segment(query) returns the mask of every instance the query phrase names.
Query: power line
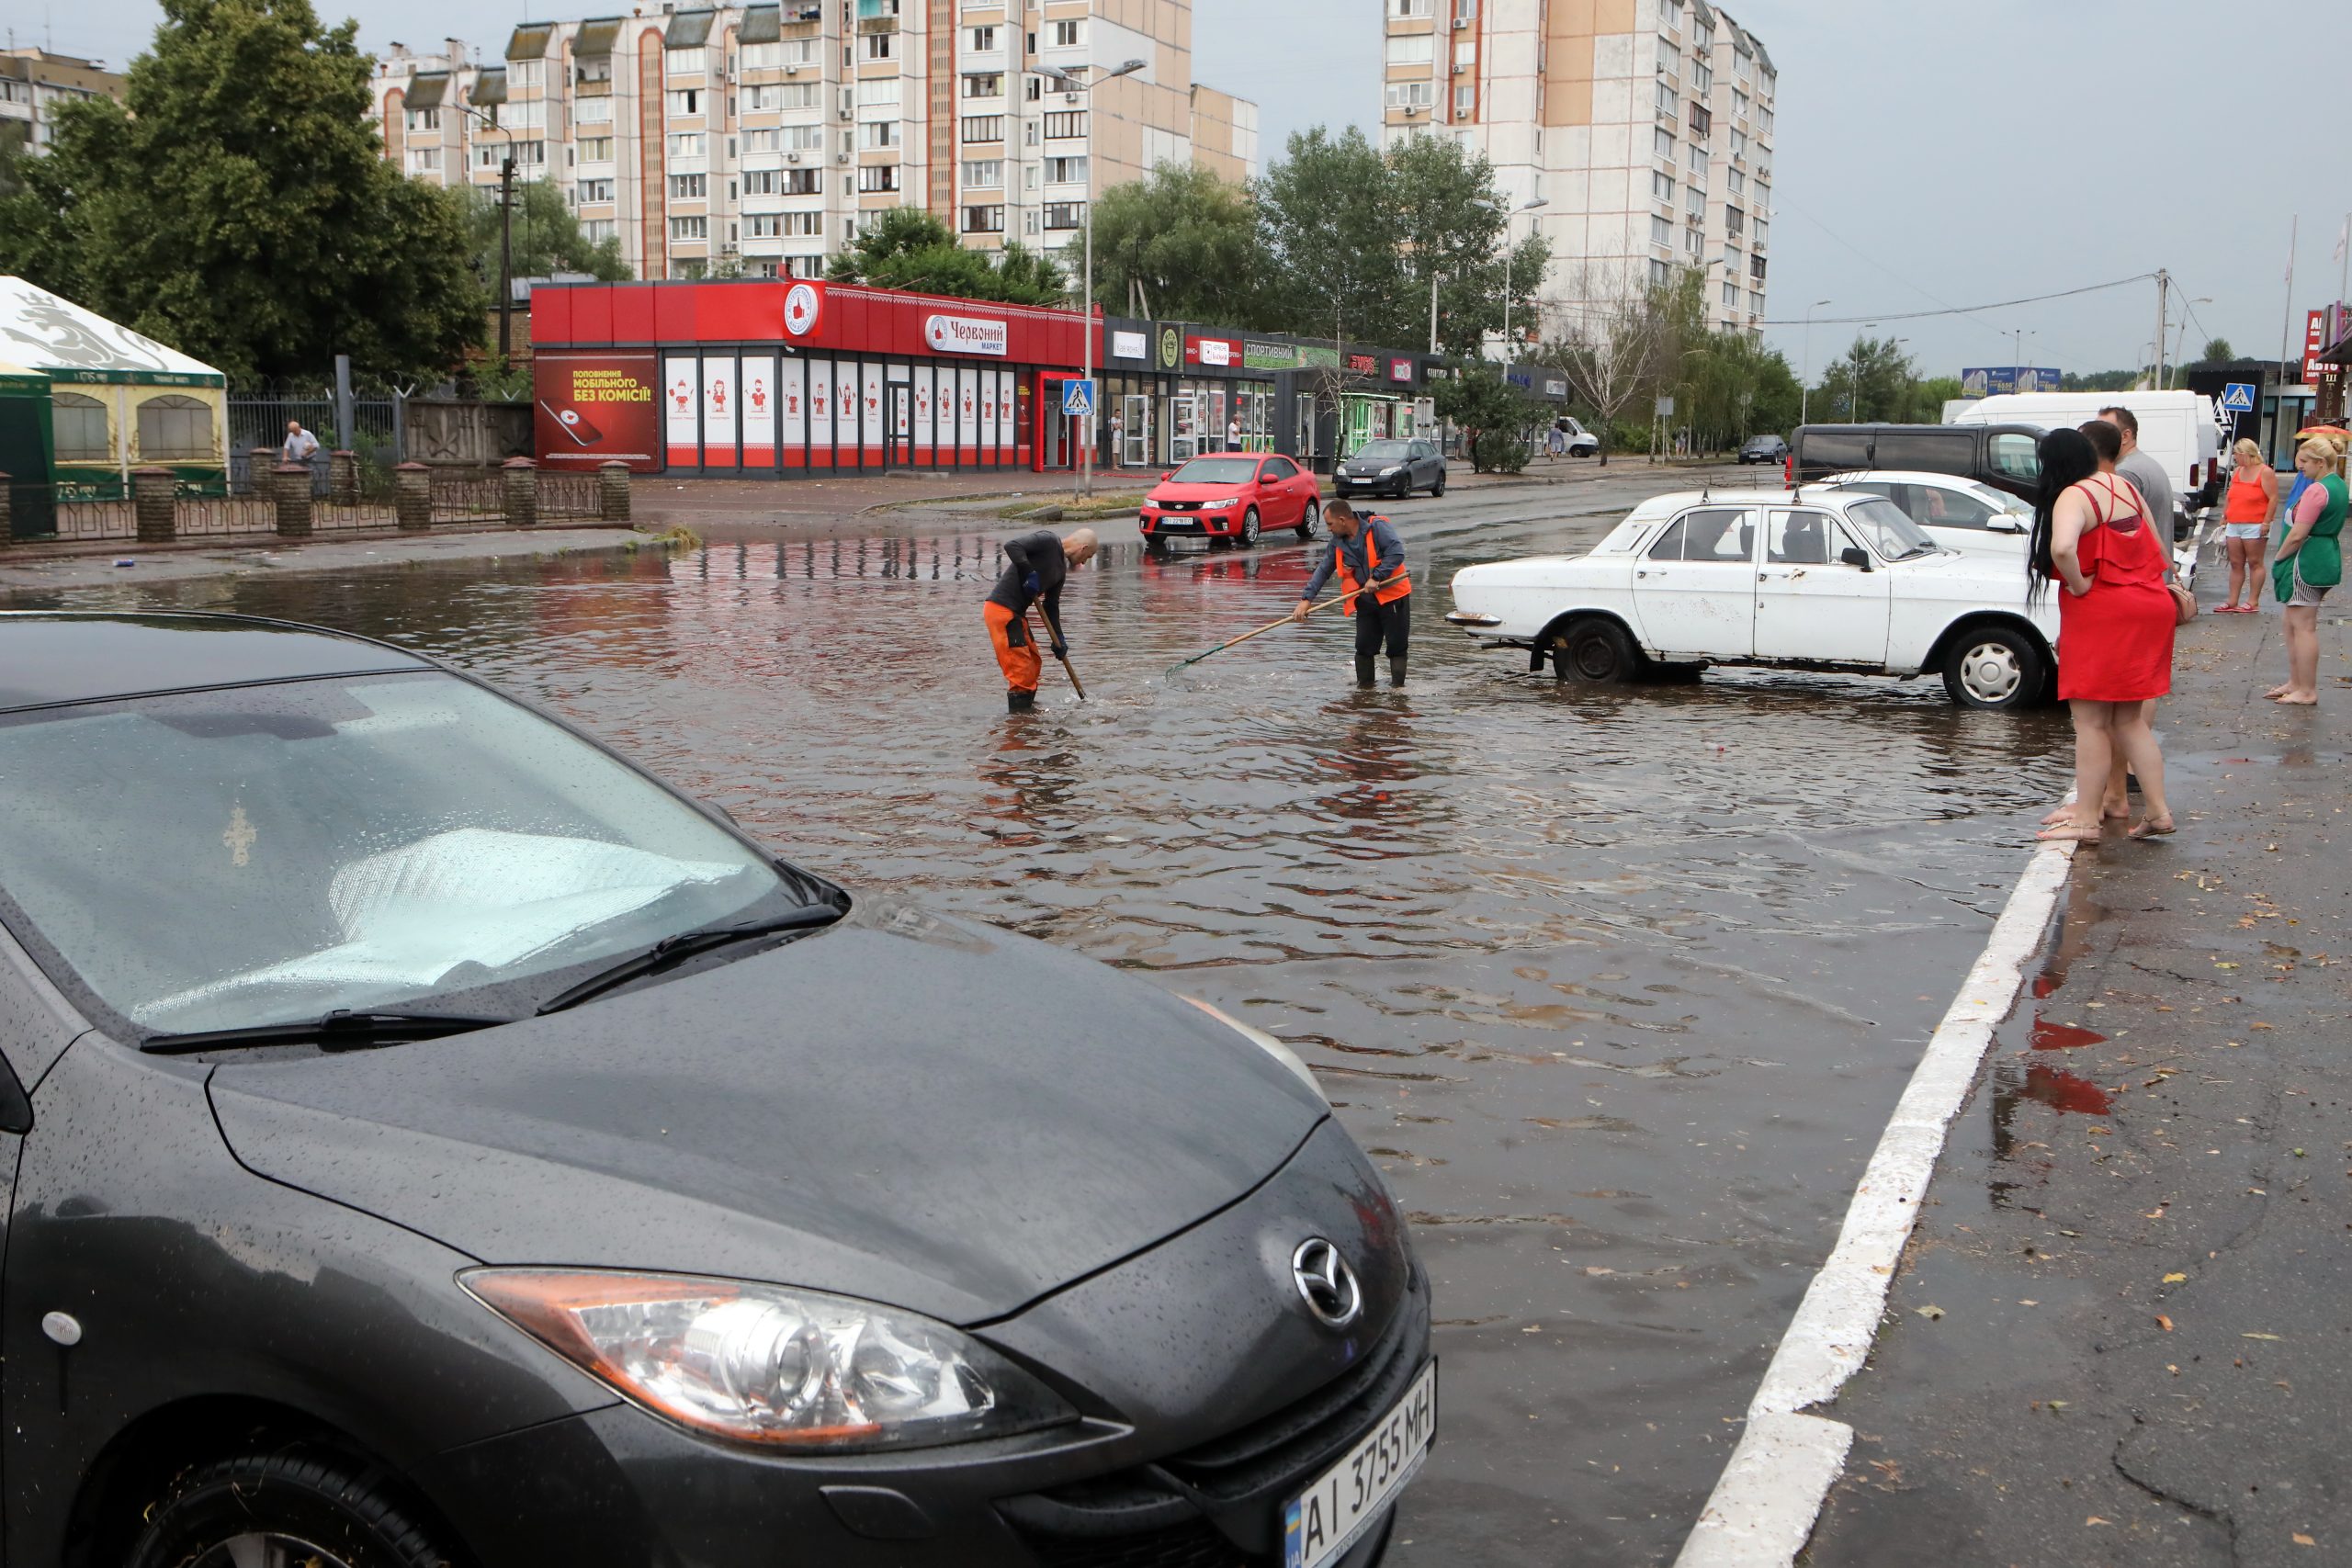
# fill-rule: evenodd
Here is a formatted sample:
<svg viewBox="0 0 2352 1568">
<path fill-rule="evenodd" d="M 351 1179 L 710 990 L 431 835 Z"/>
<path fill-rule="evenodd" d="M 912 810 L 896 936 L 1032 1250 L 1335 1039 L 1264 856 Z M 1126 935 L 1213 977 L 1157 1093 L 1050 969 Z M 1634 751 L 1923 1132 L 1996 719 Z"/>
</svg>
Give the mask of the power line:
<svg viewBox="0 0 2352 1568">
<path fill-rule="evenodd" d="M 2152 280 L 2155 275 L 2153 271 L 2120 279 L 2060 291 L 1965 307 L 1951 307 L 1939 310 L 1900 312 L 1884 311 L 1838 318 L 1812 317 L 1813 325 L 1863 324 L 1968 314 L 2080 296 Z M 1805 318 L 1771 319 L 1760 324 L 1767 326 L 1804 326 Z"/>
</svg>

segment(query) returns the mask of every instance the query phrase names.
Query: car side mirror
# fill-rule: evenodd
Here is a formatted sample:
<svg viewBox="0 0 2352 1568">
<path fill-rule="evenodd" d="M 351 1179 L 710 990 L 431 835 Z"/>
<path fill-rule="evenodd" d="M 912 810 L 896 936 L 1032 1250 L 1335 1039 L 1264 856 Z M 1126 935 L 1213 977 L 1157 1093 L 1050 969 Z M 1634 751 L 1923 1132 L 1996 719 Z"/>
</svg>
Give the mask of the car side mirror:
<svg viewBox="0 0 2352 1568">
<path fill-rule="evenodd" d="M 1872 570 L 1871 559 L 1865 550 L 1858 547 L 1849 546 L 1842 550 L 1839 557 L 1841 564 L 1857 568 L 1866 572 Z"/>
<path fill-rule="evenodd" d="M 2014 518 L 2004 515 L 1989 519 L 1986 525 L 1988 531 L 2012 535 L 2023 534 L 2026 526 Z"/>
<path fill-rule="evenodd" d="M 1163 472 L 1160 477 L 1162 481 L 1171 480 L 1173 477 L 1173 470 Z"/>
</svg>

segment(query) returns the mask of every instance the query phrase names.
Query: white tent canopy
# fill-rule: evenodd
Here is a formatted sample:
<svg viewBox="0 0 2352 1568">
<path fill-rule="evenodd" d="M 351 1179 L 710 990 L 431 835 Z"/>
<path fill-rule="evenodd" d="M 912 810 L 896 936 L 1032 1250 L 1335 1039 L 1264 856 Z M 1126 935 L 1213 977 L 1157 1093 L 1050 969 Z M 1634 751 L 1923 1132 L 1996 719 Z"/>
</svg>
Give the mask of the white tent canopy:
<svg viewBox="0 0 2352 1568">
<path fill-rule="evenodd" d="M 225 380 L 220 371 L 13 276 L 0 276 L 0 360 L 9 360 L 71 379 L 175 385 L 222 386 Z"/>
</svg>

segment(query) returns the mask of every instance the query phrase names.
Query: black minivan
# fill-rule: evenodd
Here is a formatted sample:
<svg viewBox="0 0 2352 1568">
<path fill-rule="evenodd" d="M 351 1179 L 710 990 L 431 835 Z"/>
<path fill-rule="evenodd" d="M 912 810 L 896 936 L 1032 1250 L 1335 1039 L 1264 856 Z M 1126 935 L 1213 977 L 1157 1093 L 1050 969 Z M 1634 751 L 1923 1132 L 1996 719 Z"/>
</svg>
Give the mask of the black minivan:
<svg viewBox="0 0 2352 1568">
<path fill-rule="evenodd" d="M 2033 501 L 2040 482 L 2038 443 L 2045 432 L 2031 424 L 1916 424 L 1879 423 L 1805 425 L 1796 431 L 1788 475 L 1792 483 L 1810 482 L 1840 473 L 1869 469 L 1947 473 L 1973 479 L 2025 500 Z"/>
</svg>

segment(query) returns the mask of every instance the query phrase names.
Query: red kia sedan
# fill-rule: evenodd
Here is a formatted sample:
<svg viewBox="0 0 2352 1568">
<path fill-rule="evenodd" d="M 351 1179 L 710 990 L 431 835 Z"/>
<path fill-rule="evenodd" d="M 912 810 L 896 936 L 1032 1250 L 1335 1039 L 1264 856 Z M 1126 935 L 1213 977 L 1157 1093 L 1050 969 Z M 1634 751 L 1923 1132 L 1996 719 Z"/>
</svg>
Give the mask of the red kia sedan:
<svg viewBox="0 0 2352 1568">
<path fill-rule="evenodd" d="M 1261 454 L 1230 454 L 1195 457 L 1168 475 L 1149 492 L 1139 510 L 1139 530 L 1148 543 L 1159 544 L 1172 538 L 1226 539 L 1249 547 L 1256 544 L 1262 530 L 1295 529 L 1301 539 L 1312 537 L 1321 515 L 1318 481 L 1286 456 Z"/>
</svg>

